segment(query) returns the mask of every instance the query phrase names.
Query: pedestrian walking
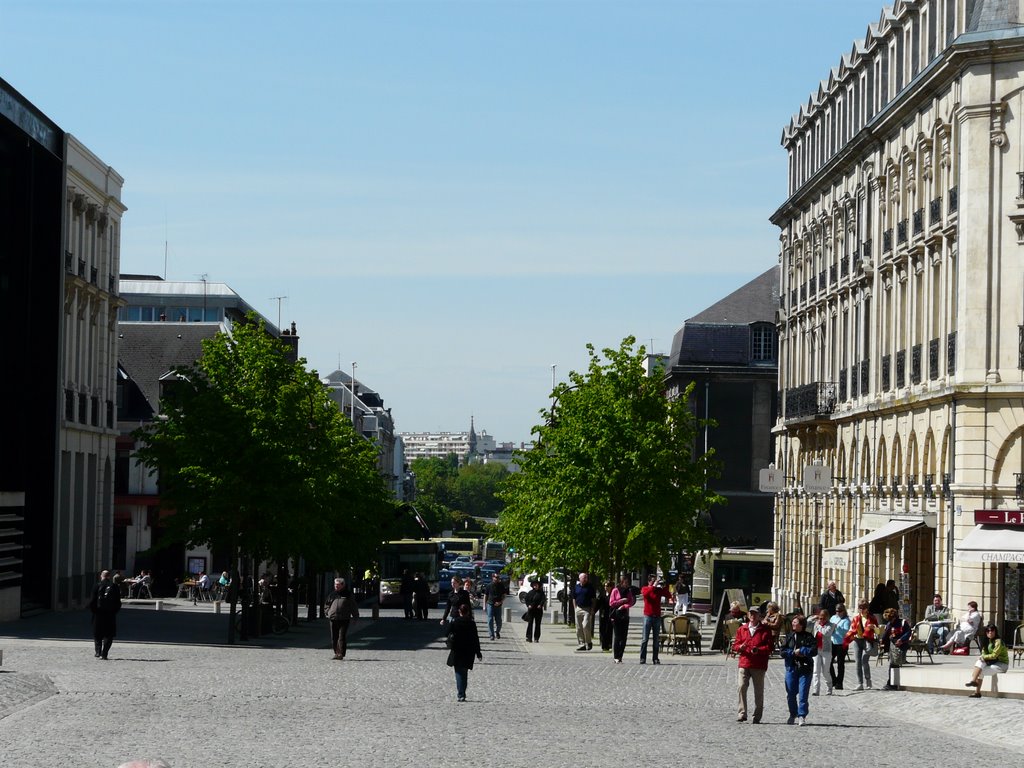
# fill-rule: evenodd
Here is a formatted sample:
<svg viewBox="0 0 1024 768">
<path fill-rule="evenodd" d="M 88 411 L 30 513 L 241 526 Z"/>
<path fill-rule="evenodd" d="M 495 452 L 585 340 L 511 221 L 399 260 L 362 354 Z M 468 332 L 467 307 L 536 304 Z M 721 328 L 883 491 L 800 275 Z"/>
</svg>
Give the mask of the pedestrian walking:
<svg viewBox="0 0 1024 768">
<path fill-rule="evenodd" d="M 761 722 L 763 711 L 764 689 L 764 680 L 773 646 L 772 631 L 762 623 L 760 609 L 752 606 L 748 612 L 748 622 L 740 624 L 737 630 L 733 645 L 733 651 L 738 657 L 738 722 L 746 721 L 748 716 L 747 696 L 749 685 L 753 682 L 754 694 L 754 710 L 751 722 L 757 724 Z"/>
<path fill-rule="evenodd" d="M 531 582 L 531 588 L 525 596 L 526 616 L 527 623 L 526 636 L 526 642 L 539 642 L 543 613 L 546 607 L 547 598 L 541 587 L 541 582 L 534 578 Z"/>
<path fill-rule="evenodd" d="M 832 640 L 834 628 L 831 622 L 829 612 L 825 609 L 821 609 L 811 631 L 816 641 L 817 653 L 814 658 L 813 673 L 811 683 L 811 695 L 818 696 L 823 682 L 827 695 L 833 695 L 833 684 L 831 674 Z"/>
<path fill-rule="evenodd" d="M 448 593 L 446 606 L 440 624 L 444 624 L 452 622 L 458 617 L 460 604 L 469 604 L 469 595 L 463 589 L 463 582 L 461 577 L 455 576 L 451 578 L 451 588 Z"/>
<path fill-rule="evenodd" d="M 469 671 L 473 669 L 474 659 L 482 661 L 482 653 L 476 625 L 468 605 L 462 604 L 459 608 L 459 616 L 450 626 L 448 637 L 448 642 L 450 649 L 446 664 L 453 668 L 456 682 L 457 694 L 457 701 L 466 702 Z"/>
<path fill-rule="evenodd" d="M 877 638 L 878 625 L 873 614 L 870 610 L 870 602 L 862 599 L 858 605 L 858 614 L 854 616 L 844 641 L 845 645 L 853 645 L 857 670 L 858 684 L 856 690 L 861 691 L 866 686 L 869 690 L 872 686 L 870 670 L 870 660 L 876 652 L 878 647 Z"/>
<path fill-rule="evenodd" d="M 485 609 L 488 621 L 488 628 L 490 639 L 500 639 L 502 623 L 502 607 L 504 599 L 508 591 L 497 573 L 492 573 L 490 582 L 484 589 Z"/>
<path fill-rule="evenodd" d="M 413 591 L 415 610 L 415 615 L 418 620 L 427 620 L 431 597 L 429 584 L 423 573 L 416 572 L 413 582 Z"/>
<path fill-rule="evenodd" d="M 674 615 L 683 615 L 689 611 L 690 593 L 689 587 L 683 575 L 680 574 L 674 589 L 674 598 L 675 602 L 674 609 Z"/>
<path fill-rule="evenodd" d="M 661 615 L 662 611 L 661 604 L 662 599 L 669 599 L 672 595 L 662 582 L 658 581 L 656 575 L 652 574 L 648 576 L 648 584 L 640 590 L 643 601 L 643 609 L 644 615 L 639 664 L 646 664 L 646 659 L 649 640 L 653 634 L 652 663 L 656 665 L 661 664 L 658 657 L 659 649 L 659 638 L 662 620 Z"/>
<path fill-rule="evenodd" d="M 635 596 L 632 591 L 629 575 L 623 575 L 618 586 L 614 588 L 609 597 L 610 614 L 613 634 L 613 663 L 622 663 L 629 625 L 629 610 L 635 603 Z"/>
<path fill-rule="evenodd" d="M 598 620 L 600 645 L 603 652 L 608 652 L 612 650 L 612 628 L 609 603 L 611 593 L 614 588 L 614 581 L 608 580 L 603 583 L 602 588 L 598 596 Z"/>
<path fill-rule="evenodd" d="M 116 633 L 116 615 L 121 608 L 121 601 L 118 587 L 113 583 L 108 570 L 103 570 L 100 574 L 100 581 L 94 586 L 88 607 L 92 615 L 92 624 L 96 658 L 107 660 L 109 651 Z"/>
<path fill-rule="evenodd" d="M 851 620 L 848 614 L 845 603 L 839 603 L 836 607 L 836 613 L 831 617 L 830 622 L 833 628 L 831 665 L 830 670 L 833 690 L 843 690 L 848 643 L 844 641 L 851 625 Z"/>
<path fill-rule="evenodd" d="M 350 589 L 343 578 L 334 578 L 334 590 L 326 599 L 324 612 L 329 621 L 331 636 L 331 642 L 335 660 L 344 660 L 347 650 L 347 637 L 351 620 L 358 617 L 358 607 Z"/>
<path fill-rule="evenodd" d="M 808 697 L 814 666 L 814 659 L 818 651 L 816 638 L 807 629 L 807 618 L 801 614 L 793 617 L 791 624 L 791 631 L 786 638 L 781 650 L 786 669 L 785 682 L 789 712 L 788 724 L 804 725 L 809 711 Z"/>
<path fill-rule="evenodd" d="M 839 590 L 835 581 L 830 581 L 827 585 L 825 592 L 822 593 L 819 603 L 819 609 L 827 611 L 830 618 L 834 614 L 839 603 L 845 603 L 845 599 L 841 591 Z"/>
<path fill-rule="evenodd" d="M 412 573 L 407 569 L 403 569 L 399 589 L 399 593 L 402 600 L 404 613 L 404 618 L 408 620 L 414 618 L 413 602 L 414 592 L 414 579 Z"/>
<path fill-rule="evenodd" d="M 592 649 L 593 617 L 596 606 L 596 592 L 586 572 L 579 573 L 578 581 L 573 590 L 573 598 L 578 646 L 577 651 L 587 651 Z"/>
</svg>

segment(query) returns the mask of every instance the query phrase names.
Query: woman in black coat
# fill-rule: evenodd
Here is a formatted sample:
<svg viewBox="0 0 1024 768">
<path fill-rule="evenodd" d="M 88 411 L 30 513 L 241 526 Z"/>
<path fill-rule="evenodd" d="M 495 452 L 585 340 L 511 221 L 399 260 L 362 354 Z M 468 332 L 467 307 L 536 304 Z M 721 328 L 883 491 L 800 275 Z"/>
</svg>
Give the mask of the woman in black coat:
<svg viewBox="0 0 1024 768">
<path fill-rule="evenodd" d="M 450 649 L 447 661 L 447 665 L 454 668 L 457 690 L 458 702 L 466 701 L 466 692 L 468 681 L 468 673 L 473 667 L 475 659 L 482 660 L 481 648 L 477 628 L 468 605 L 462 604 L 459 608 L 459 616 L 450 626 L 448 637 Z"/>
</svg>

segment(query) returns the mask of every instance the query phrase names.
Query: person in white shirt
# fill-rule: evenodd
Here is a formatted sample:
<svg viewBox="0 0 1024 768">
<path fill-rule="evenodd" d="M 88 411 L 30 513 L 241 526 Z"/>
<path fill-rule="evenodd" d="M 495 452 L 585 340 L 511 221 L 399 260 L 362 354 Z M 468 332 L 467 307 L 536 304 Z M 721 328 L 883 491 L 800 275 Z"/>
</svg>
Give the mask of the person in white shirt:
<svg viewBox="0 0 1024 768">
<path fill-rule="evenodd" d="M 975 601 L 968 601 L 968 612 L 961 618 L 957 629 L 950 634 L 945 644 L 941 645 L 941 650 L 948 653 L 953 647 L 967 645 L 975 636 L 981 624 L 982 618 Z"/>
<path fill-rule="evenodd" d="M 828 609 L 822 609 L 819 613 L 811 630 L 817 644 L 818 652 L 815 657 L 811 682 L 811 696 L 818 696 L 822 681 L 826 689 L 826 695 L 833 696 L 833 685 L 831 673 L 832 639 L 834 628 L 830 620 L 830 615 Z"/>
</svg>

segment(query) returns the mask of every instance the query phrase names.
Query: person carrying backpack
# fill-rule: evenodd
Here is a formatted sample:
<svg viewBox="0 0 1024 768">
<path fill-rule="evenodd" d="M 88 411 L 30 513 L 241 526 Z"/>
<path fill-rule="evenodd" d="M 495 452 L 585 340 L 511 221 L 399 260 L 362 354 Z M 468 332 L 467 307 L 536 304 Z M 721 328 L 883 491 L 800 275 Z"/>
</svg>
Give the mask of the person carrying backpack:
<svg viewBox="0 0 1024 768">
<path fill-rule="evenodd" d="M 88 606 L 92 614 L 93 634 L 95 646 L 95 657 L 107 661 L 109 651 L 116 633 L 116 615 L 122 606 L 118 587 L 113 583 L 108 570 L 103 570 L 100 575 L 100 580 L 94 588 Z"/>
</svg>

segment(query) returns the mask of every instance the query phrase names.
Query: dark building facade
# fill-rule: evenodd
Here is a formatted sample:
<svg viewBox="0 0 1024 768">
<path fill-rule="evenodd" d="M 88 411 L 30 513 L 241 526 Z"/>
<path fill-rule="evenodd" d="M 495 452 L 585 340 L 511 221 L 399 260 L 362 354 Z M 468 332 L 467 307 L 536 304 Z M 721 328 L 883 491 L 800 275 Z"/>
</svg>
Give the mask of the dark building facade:
<svg viewBox="0 0 1024 768">
<path fill-rule="evenodd" d="M 709 481 L 709 487 L 726 498 L 727 503 L 712 510 L 712 525 L 725 546 L 772 547 L 774 495 L 758 492 L 758 472 L 769 465 L 772 460 L 772 430 L 777 412 L 778 343 L 775 323 L 779 292 L 778 267 L 774 267 L 687 321 L 675 334 L 665 376 L 666 391 L 671 398 L 682 393 L 691 382 L 694 386 L 689 402 L 697 416 L 714 422 L 698 435 L 695 453 L 698 457 L 712 449 L 721 466 L 721 476 Z"/>
<path fill-rule="evenodd" d="M 63 270 L 64 132 L 4 81 L 0 79 L 0 321 L 7 330 L 0 398 L 7 406 L 2 425 L 3 442 L 7 448 L 0 466 L 0 619 L 16 618 L 26 609 L 51 607 L 54 586 L 53 545 L 60 403 Z"/>
</svg>

